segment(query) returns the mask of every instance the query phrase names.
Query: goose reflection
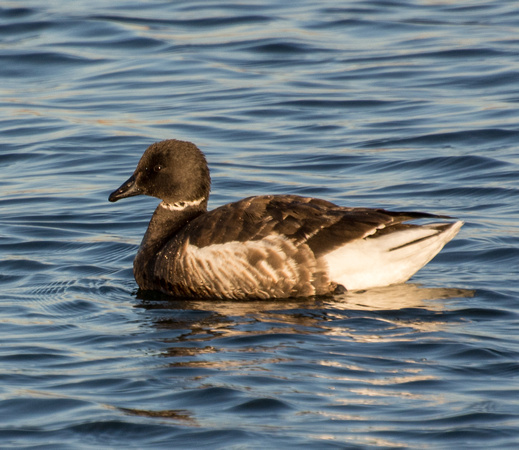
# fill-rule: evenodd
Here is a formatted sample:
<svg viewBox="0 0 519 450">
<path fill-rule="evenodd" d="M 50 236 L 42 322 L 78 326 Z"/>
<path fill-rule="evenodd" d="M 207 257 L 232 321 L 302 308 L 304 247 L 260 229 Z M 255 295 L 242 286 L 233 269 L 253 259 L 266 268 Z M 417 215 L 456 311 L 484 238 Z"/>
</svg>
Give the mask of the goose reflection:
<svg viewBox="0 0 519 450">
<path fill-rule="evenodd" d="M 454 299 L 473 295 L 473 291 L 453 288 L 425 288 L 418 285 L 405 284 L 396 286 L 332 297 L 285 300 L 235 301 L 185 300 L 138 293 L 138 305 L 144 326 L 150 330 L 146 335 L 151 355 L 158 362 L 149 372 L 176 393 L 164 404 L 169 408 L 157 410 L 158 405 L 123 410 L 128 414 L 171 420 L 195 426 L 214 419 L 214 411 L 216 407 L 222 420 L 236 420 L 235 412 L 244 410 L 251 414 L 251 423 L 256 423 L 257 413 L 251 405 L 254 401 L 272 403 L 283 406 L 283 414 L 292 414 L 299 394 L 313 399 L 316 408 L 304 414 L 314 414 L 317 421 L 326 417 L 335 420 L 366 420 L 365 414 L 372 414 L 373 408 L 385 407 L 401 400 L 418 402 L 422 407 L 444 401 L 441 396 L 428 394 L 420 389 L 421 383 L 434 383 L 437 377 L 415 344 L 422 338 L 429 342 L 431 335 L 452 323 L 451 310 L 456 308 Z M 249 420 L 240 412 L 240 421 Z"/>
<path fill-rule="evenodd" d="M 428 288 L 410 283 L 356 292 L 347 292 L 339 296 L 273 300 L 241 301 L 176 299 L 160 294 L 152 296 L 148 293 L 138 292 L 137 298 L 141 301 L 135 306 L 154 313 L 149 317 L 156 328 L 160 330 L 176 330 L 180 332 L 173 337 L 165 339 L 175 342 L 177 348 L 173 353 L 178 354 L 179 350 L 178 346 L 180 342 L 210 341 L 217 338 L 230 337 L 248 337 L 282 333 L 287 334 L 335 334 L 342 331 L 343 319 L 366 317 L 377 320 L 390 321 L 399 326 L 403 324 L 418 331 L 433 331 L 441 329 L 444 315 L 449 313 L 447 300 L 473 296 L 474 291 L 460 288 Z M 185 354 L 203 353 L 210 350 L 199 347 L 190 347 L 184 349 Z M 362 340 L 362 333 L 354 333 L 352 337 Z"/>
</svg>

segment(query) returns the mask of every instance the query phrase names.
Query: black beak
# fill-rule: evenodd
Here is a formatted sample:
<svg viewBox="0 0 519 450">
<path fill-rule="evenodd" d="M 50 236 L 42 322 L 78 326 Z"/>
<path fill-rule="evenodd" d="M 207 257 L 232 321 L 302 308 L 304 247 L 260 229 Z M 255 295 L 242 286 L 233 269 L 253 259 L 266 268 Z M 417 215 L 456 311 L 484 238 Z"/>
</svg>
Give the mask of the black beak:
<svg viewBox="0 0 519 450">
<path fill-rule="evenodd" d="M 118 189 L 111 193 L 108 199 L 111 202 L 115 202 L 121 199 L 125 198 L 139 195 L 143 194 L 142 190 L 136 186 L 135 177 L 133 174 L 128 180 L 121 185 Z"/>
</svg>

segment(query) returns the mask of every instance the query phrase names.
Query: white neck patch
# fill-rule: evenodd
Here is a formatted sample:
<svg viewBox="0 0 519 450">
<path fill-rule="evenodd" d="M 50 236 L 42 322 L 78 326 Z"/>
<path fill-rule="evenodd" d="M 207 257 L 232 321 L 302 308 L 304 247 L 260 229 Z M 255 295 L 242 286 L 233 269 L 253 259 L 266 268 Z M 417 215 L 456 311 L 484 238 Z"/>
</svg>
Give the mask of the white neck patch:
<svg viewBox="0 0 519 450">
<path fill-rule="evenodd" d="M 205 199 L 206 198 L 201 198 L 196 200 L 190 201 L 182 201 L 174 203 L 171 203 L 161 202 L 159 206 L 168 210 L 173 211 L 181 211 L 189 207 L 193 206 L 197 206 L 201 204 Z"/>
</svg>

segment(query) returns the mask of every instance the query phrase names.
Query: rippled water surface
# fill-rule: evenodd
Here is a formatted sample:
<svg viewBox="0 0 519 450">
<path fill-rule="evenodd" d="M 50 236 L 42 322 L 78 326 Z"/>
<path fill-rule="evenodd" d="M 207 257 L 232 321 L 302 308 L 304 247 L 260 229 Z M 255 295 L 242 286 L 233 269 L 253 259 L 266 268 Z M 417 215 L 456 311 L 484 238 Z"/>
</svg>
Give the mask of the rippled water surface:
<svg viewBox="0 0 519 450">
<path fill-rule="evenodd" d="M 0 2 L 0 224 L 0 447 L 11 448 L 516 448 L 519 444 L 519 188 L 519 10 L 515 1 L 249 1 L 48 1 Z M 458 237 L 406 285 L 326 298 L 259 302 L 181 301 L 138 294 L 130 266 L 157 200 L 140 197 L 109 205 L 107 195 L 128 177 L 147 145 L 169 137 L 195 141 L 206 153 L 214 176 L 211 207 L 259 193 L 292 193 L 322 197 L 343 205 L 422 210 L 456 216 L 467 222 Z"/>
</svg>

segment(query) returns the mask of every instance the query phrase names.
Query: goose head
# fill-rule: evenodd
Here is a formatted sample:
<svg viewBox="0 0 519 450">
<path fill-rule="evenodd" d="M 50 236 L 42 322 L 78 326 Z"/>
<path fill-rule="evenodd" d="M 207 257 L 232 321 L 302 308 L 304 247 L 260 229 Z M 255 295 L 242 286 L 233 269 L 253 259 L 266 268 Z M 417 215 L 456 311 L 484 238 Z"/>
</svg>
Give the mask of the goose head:
<svg viewBox="0 0 519 450">
<path fill-rule="evenodd" d="M 142 156 L 132 176 L 109 196 L 109 201 L 114 202 L 124 198 L 140 195 L 152 196 L 163 200 L 166 204 L 199 201 L 206 203 L 209 195 L 210 187 L 210 177 L 208 165 L 204 156 L 197 146 L 189 142 L 171 139 L 155 143 L 148 147 Z"/>
</svg>

